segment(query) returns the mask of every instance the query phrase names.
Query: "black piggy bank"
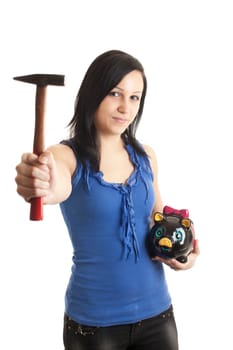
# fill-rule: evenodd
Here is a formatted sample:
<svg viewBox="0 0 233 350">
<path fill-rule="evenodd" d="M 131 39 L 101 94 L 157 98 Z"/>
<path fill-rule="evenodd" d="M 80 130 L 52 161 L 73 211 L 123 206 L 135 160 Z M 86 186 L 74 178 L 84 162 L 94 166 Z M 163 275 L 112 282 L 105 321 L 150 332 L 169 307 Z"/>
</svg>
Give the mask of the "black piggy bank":
<svg viewBox="0 0 233 350">
<path fill-rule="evenodd" d="M 187 258 L 189 254 L 193 249 L 194 239 L 194 228 L 192 220 L 191 221 L 189 217 L 189 213 L 187 209 L 177 210 L 168 206 L 164 206 L 163 213 L 157 211 L 154 216 L 154 224 L 151 229 L 149 233 L 149 239 L 148 241 L 150 254 L 152 257 L 157 256 L 164 258 L 174 258 L 183 263 L 187 262 Z"/>
</svg>

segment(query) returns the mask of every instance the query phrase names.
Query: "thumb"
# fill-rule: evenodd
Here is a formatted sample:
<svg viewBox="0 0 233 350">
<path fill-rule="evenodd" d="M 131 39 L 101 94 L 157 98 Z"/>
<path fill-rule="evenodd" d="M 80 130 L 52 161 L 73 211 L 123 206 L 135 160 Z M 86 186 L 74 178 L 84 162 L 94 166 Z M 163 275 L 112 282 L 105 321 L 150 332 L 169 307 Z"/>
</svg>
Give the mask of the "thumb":
<svg viewBox="0 0 233 350">
<path fill-rule="evenodd" d="M 54 157 L 52 153 L 53 152 L 48 151 L 44 151 L 46 152 L 41 153 L 38 159 L 38 160 L 41 164 L 46 165 L 50 168 L 53 167 L 55 160 L 54 162 Z"/>
</svg>

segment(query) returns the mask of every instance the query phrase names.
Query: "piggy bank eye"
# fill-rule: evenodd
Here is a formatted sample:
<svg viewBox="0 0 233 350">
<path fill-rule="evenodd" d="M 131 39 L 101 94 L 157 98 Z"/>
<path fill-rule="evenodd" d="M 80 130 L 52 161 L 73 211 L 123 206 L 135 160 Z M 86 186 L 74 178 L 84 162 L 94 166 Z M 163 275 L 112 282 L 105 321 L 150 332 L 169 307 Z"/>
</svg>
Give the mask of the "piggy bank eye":
<svg viewBox="0 0 233 350">
<path fill-rule="evenodd" d="M 160 227 L 156 229 L 155 233 L 155 237 L 157 238 L 161 238 L 164 234 L 164 228 L 162 227 Z"/>
<path fill-rule="evenodd" d="M 181 244 L 185 243 L 184 242 L 185 236 L 185 232 L 183 228 L 177 228 L 173 233 L 172 237 L 173 237 L 174 242 L 179 242 Z"/>
</svg>

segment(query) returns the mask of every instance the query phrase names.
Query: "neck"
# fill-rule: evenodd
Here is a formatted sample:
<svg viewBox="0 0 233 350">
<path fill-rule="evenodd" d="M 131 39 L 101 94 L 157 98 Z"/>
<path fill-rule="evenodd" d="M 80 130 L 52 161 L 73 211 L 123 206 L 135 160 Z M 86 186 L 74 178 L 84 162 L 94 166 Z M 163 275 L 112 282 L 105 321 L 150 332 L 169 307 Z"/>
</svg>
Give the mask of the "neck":
<svg viewBox="0 0 233 350">
<path fill-rule="evenodd" d="M 102 136 L 99 138 L 99 142 L 100 152 L 108 150 L 111 152 L 122 150 L 124 147 L 124 143 L 121 137 L 118 135 L 115 136 Z"/>
</svg>

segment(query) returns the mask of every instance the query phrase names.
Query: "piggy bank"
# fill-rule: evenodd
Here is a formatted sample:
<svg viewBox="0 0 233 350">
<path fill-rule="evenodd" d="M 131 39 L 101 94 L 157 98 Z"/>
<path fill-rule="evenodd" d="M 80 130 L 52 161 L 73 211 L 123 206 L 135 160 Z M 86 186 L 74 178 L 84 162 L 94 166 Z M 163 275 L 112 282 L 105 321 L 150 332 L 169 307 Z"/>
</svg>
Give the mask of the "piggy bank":
<svg viewBox="0 0 233 350">
<path fill-rule="evenodd" d="M 193 249 L 194 239 L 194 228 L 192 220 L 191 221 L 189 217 L 189 213 L 187 209 L 177 210 L 168 206 L 164 206 L 162 214 L 161 212 L 156 212 L 154 216 L 154 223 L 149 233 L 149 239 L 148 241 L 150 254 L 152 257 L 157 256 L 164 258 L 174 258 L 183 263 L 187 262 L 187 258 L 189 254 Z"/>
</svg>

